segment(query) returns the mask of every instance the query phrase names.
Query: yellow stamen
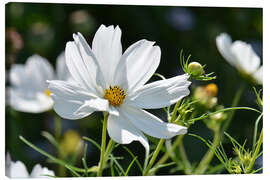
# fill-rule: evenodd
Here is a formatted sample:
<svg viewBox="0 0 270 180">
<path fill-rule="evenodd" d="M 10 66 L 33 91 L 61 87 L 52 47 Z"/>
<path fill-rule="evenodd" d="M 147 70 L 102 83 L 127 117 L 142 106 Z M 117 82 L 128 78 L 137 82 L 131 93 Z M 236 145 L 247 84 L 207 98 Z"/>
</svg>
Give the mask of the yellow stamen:
<svg viewBox="0 0 270 180">
<path fill-rule="evenodd" d="M 126 96 L 125 91 L 121 88 L 118 86 L 109 86 L 109 88 L 105 90 L 105 93 L 104 98 L 108 100 L 111 105 L 116 106 L 120 106 L 123 102 Z"/>
<path fill-rule="evenodd" d="M 48 88 L 44 90 L 44 92 L 49 98 L 51 93 L 51 92 Z"/>
</svg>

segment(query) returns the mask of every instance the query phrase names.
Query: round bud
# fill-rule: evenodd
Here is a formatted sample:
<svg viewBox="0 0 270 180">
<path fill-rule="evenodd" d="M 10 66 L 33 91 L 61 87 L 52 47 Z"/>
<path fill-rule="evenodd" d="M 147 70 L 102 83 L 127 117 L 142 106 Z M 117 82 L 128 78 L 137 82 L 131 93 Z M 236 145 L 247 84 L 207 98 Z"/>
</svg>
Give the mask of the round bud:
<svg viewBox="0 0 270 180">
<path fill-rule="evenodd" d="M 197 62 L 193 62 L 189 63 L 188 67 L 188 71 L 190 75 L 196 76 L 200 76 L 200 75 L 204 74 L 204 70 L 201 64 Z"/>
</svg>

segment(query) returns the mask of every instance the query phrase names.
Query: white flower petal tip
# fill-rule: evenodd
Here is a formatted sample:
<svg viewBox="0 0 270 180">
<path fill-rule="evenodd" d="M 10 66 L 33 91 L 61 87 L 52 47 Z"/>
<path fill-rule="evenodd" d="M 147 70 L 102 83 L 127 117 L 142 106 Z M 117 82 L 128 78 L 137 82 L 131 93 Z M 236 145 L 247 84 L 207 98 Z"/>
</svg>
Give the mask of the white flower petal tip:
<svg viewBox="0 0 270 180">
<path fill-rule="evenodd" d="M 258 84 L 262 84 L 262 74 L 258 73 L 257 73 L 260 69 L 260 59 L 251 46 L 251 45 L 245 42 L 239 40 L 232 42 L 232 41 L 231 37 L 227 34 L 225 33 L 221 33 L 216 39 L 217 48 L 226 61 L 237 69 L 241 74 L 250 76 L 252 80 L 253 78 Z"/>
<path fill-rule="evenodd" d="M 49 176 L 55 176 L 55 175 L 54 171 L 50 170 L 46 167 L 41 168 L 43 167 L 39 164 L 38 164 L 34 166 L 32 171 L 30 175 L 31 178 L 45 178 Z"/>
<path fill-rule="evenodd" d="M 154 109 L 161 108 L 174 104 L 181 99 L 189 95 L 190 94 L 189 87 L 191 83 L 192 82 L 188 81 L 189 76 L 188 74 L 184 74 L 184 75 L 177 76 L 169 79 L 156 81 L 145 85 L 140 88 L 133 93 L 129 95 L 128 99 L 126 100 L 126 104 L 129 105 L 139 108 L 148 109 Z"/>
</svg>

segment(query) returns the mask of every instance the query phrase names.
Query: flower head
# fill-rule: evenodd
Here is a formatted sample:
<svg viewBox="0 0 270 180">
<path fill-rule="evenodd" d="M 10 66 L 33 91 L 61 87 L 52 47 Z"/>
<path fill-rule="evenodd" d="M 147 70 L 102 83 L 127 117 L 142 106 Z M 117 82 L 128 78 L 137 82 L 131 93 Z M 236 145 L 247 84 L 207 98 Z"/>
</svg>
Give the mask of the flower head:
<svg viewBox="0 0 270 180">
<path fill-rule="evenodd" d="M 67 67 L 77 84 L 72 84 L 65 81 L 49 81 L 49 87 L 54 103 L 54 110 L 62 117 L 69 119 L 79 119 L 88 116 L 95 111 L 105 111 L 109 113 L 107 130 L 111 138 L 118 143 L 125 144 L 135 141 L 140 141 L 148 151 L 149 149 L 148 141 L 142 132 L 157 138 L 170 138 L 176 135 L 187 133 L 186 127 L 170 123 L 166 123 L 143 109 L 152 109 L 165 107 L 175 103 L 182 98 L 189 94 L 188 86 L 191 84 L 188 80 L 189 76 L 186 74 L 168 79 L 145 84 L 149 80 L 156 70 L 160 62 L 160 56 L 161 54 L 159 46 L 154 46 L 154 42 L 145 40 L 141 40 L 133 44 L 122 54 L 121 35 L 121 31 L 119 27 L 114 28 L 112 25 L 108 27 L 101 25 L 95 35 L 92 44 L 92 49 L 87 43 L 83 36 L 79 33 L 73 35 L 74 41 L 68 42 L 65 51 Z"/>
<path fill-rule="evenodd" d="M 263 80 L 263 66 L 260 66 L 260 59 L 256 53 L 254 51 L 251 46 L 251 45 L 239 40 L 232 42 L 231 38 L 228 34 L 224 33 L 221 33 L 216 39 L 216 41 L 217 47 L 222 56 L 233 66 L 237 68 L 237 70 L 241 73 L 245 75 L 251 76 L 258 84 L 262 84 Z"/>
<path fill-rule="evenodd" d="M 52 65 L 48 61 L 48 60 L 38 55 L 30 56 L 27 60 L 25 65 L 20 64 L 16 64 L 12 65 L 10 72 L 10 78 L 11 86 L 9 89 L 9 103 L 11 107 L 19 111 L 26 112 L 35 113 L 39 113 L 44 112 L 50 110 L 53 106 L 53 102 L 50 96 L 50 92 L 47 86 L 46 80 L 58 79 L 62 80 L 73 81 L 68 71 L 65 62 L 64 55 L 63 53 L 57 57 L 56 68 L 57 70 L 55 74 Z"/>
<path fill-rule="evenodd" d="M 48 168 L 45 167 L 41 168 L 43 167 L 39 164 L 36 164 L 33 169 L 31 173 L 32 174 L 29 174 L 25 165 L 20 161 L 13 162 L 11 159 L 9 152 L 8 154 L 7 152 L 5 166 L 5 170 L 6 176 L 10 177 L 11 178 L 45 178 L 49 176 L 55 176 L 54 171 L 48 169 Z"/>
</svg>

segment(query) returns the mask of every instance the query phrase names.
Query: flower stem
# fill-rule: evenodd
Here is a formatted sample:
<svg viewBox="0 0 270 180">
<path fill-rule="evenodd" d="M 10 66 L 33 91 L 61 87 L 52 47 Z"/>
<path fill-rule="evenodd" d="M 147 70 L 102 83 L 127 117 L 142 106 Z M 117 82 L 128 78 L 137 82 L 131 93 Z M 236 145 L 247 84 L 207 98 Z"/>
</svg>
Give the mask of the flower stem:
<svg viewBox="0 0 270 180">
<path fill-rule="evenodd" d="M 178 108 L 181 102 L 181 100 L 179 100 L 176 104 L 173 110 L 171 118 L 169 118 L 169 123 L 173 122 L 175 120 Z"/>
<path fill-rule="evenodd" d="M 97 176 L 101 177 L 102 176 L 103 166 L 104 161 L 105 157 L 104 155 L 105 155 L 106 139 L 107 125 L 108 117 L 108 113 L 105 113 L 104 116 L 103 126 L 102 133 L 101 151 L 100 156 L 99 168 L 98 169 Z"/>
<path fill-rule="evenodd" d="M 58 143 L 60 142 L 62 127 L 62 121 L 61 117 L 59 117 L 54 111 L 54 119 L 55 133 L 55 137 Z"/>
<path fill-rule="evenodd" d="M 257 159 L 257 156 L 260 150 L 261 144 L 262 146 L 263 138 L 263 130 L 262 128 L 260 135 L 259 140 L 258 140 L 256 148 L 254 153 L 253 154 L 251 161 L 248 167 L 246 168 L 245 173 L 246 174 L 251 172 L 249 171 L 251 171 L 256 159 Z"/>
<path fill-rule="evenodd" d="M 186 174 L 190 174 L 192 173 L 191 170 L 191 165 L 186 154 L 182 138 L 181 141 L 179 143 L 179 150 L 180 156 L 183 162 L 184 168 L 184 170 Z"/>
<path fill-rule="evenodd" d="M 165 139 L 161 139 L 158 144 L 156 150 L 155 150 L 153 155 L 148 165 L 143 173 L 143 176 L 149 175 L 148 174 L 156 159 L 165 141 Z"/>
<path fill-rule="evenodd" d="M 236 107 L 238 104 L 240 100 L 242 94 L 245 88 L 245 85 L 241 85 L 240 89 L 237 92 L 234 97 L 231 107 Z M 228 129 L 231 122 L 235 113 L 235 111 L 232 111 L 229 115 L 227 120 L 225 122 L 221 131 L 221 135 L 222 133 L 221 137 L 223 137 L 223 132 L 224 132 Z"/>
<path fill-rule="evenodd" d="M 174 142 L 171 148 L 167 151 L 166 152 L 159 160 L 155 165 L 153 169 L 154 169 L 153 172 L 154 173 L 158 170 L 158 166 L 159 166 L 167 161 L 170 156 L 171 153 L 172 155 L 172 153 L 178 146 L 181 142 L 184 136 L 185 135 L 179 135 L 175 141 Z"/>
<path fill-rule="evenodd" d="M 257 133 L 258 125 L 263 115 L 262 113 L 257 119 L 255 123 L 254 131 L 253 138 L 253 145 L 252 150 L 254 150 L 256 145 L 257 135 Z"/>
<path fill-rule="evenodd" d="M 208 167 L 209 163 L 210 163 L 214 156 L 214 152 L 211 150 L 213 149 L 209 149 L 200 162 L 195 171 L 194 174 L 203 174 Z M 212 145 L 212 146 L 214 150 L 218 145 L 220 141 L 221 137 L 219 131 L 219 129 L 214 131 L 214 137 Z"/>
</svg>

